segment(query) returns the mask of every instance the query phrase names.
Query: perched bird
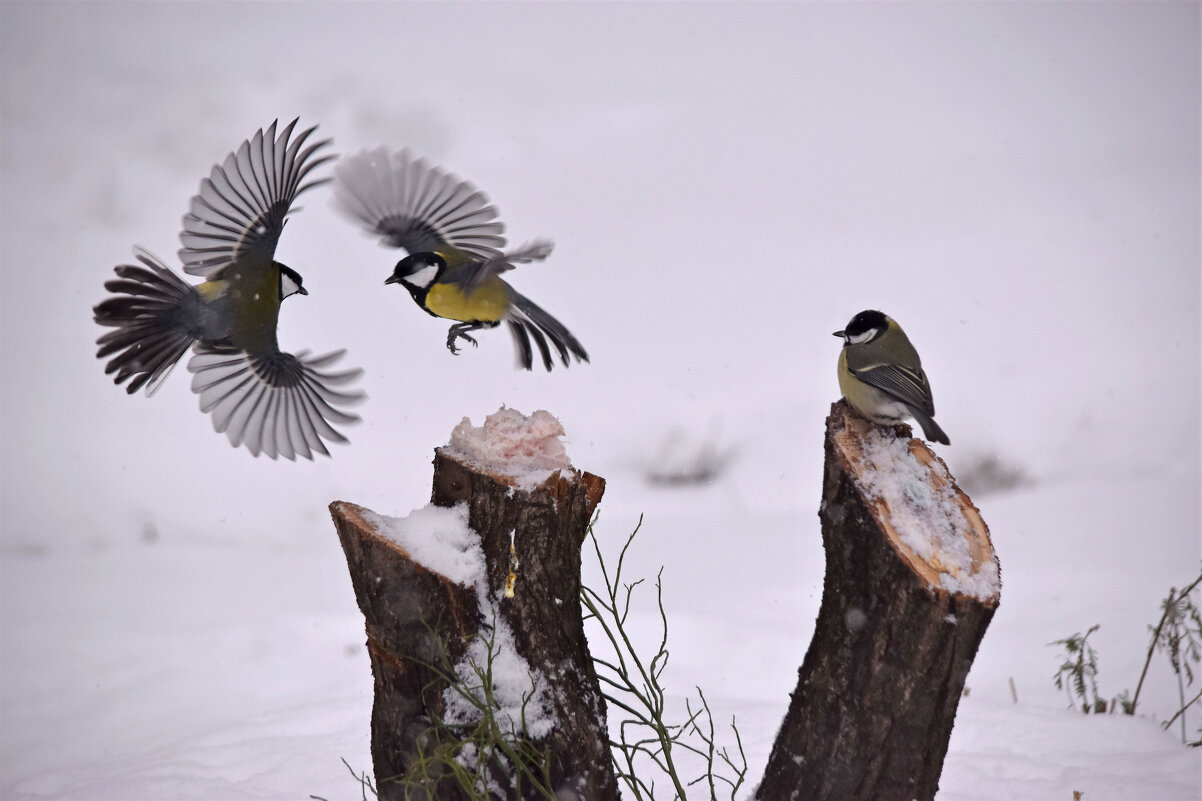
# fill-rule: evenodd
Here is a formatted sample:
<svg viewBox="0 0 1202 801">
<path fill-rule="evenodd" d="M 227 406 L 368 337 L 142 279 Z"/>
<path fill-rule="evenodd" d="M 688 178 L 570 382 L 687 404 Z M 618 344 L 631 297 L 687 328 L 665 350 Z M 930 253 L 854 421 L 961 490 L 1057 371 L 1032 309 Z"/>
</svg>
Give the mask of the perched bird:
<svg viewBox="0 0 1202 801">
<path fill-rule="evenodd" d="M 417 305 L 433 316 L 456 321 L 449 329 L 446 344 L 452 354 L 457 354 L 456 339 L 476 344 L 470 332 L 506 324 L 513 338 L 520 367 L 532 369 L 534 341 L 546 370 L 552 370 L 552 346 L 565 366 L 570 365 L 570 356 L 587 363 L 589 356 L 573 335 L 555 318 L 521 294 L 499 276 L 518 264 L 544 260 L 552 252 L 553 242 L 541 239 L 505 253 L 504 227 L 485 195 L 468 183 L 405 150 L 393 152 L 381 147 L 342 159 L 335 170 L 335 202 L 339 208 L 389 245 L 407 251 L 385 283 L 398 283 L 409 291 Z"/>
<path fill-rule="evenodd" d="M 204 179 L 184 218 L 179 255 L 185 272 L 206 278 L 199 286 L 186 283 L 159 259 L 137 246 L 133 251 L 141 265 L 120 265 L 104 287 L 115 294 L 94 307 L 94 320 L 101 325 L 116 328 L 98 338 L 98 358 L 112 357 L 105 370 L 131 394 L 142 388 L 152 396 L 188 348 L 195 350 L 188 364 L 202 412 L 211 413 L 215 431 L 226 433 L 233 446 L 245 445 L 254 455 L 312 458 L 312 452 L 330 455 L 323 441 L 347 442 L 331 423 L 349 424 L 360 418 L 339 408 L 363 399 L 363 392 L 338 389 L 357 377 L 362 370 L 328 371 L 344 351 L 310 357 L 306 350 L 293 355 L 279 350 L 276 334 L 280 302 L 294 294 L 307 294 L 299 273 L 273 259 L 276 246 L 296 196 L 330 179 L 305 181 L 313 169 L 333 156 L 313 156 L 329 139 L 303 147 L 315 127 L 307 129 L 290 142 L 296 119 L 276 135 L 276 122 L 244 142 Z"/>
<path fill-rule="evenodd" d="M 865 310 L 855 315 L 844 330 L 834 332 L 834 336 L 842 337 L 844 341 L 838 361 L 838 381 L 844 396 L 853 409 L 866 418 L 881 423 L 896 423 L 911 417 L 919 423 L 927 439 L 944 444 L 950 444 L 948 437 L 933 419 L 935 411 L 929 383 L 920 363 L 919 356 L 901 327 L 891 318 L 879 311 Z"/>
</svg>

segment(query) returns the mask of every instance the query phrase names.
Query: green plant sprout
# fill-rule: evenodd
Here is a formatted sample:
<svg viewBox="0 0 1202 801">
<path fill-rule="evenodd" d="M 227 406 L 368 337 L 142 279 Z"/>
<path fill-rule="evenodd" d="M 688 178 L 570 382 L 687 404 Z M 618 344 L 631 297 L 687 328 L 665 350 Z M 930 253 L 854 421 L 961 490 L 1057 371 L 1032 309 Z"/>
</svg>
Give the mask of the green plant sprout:
<svg viewBox="0 0 1202 801">
<path fill-rule="evenodd" d="M 1202 573 L 1182 590 L 1172 588 L 1161 604 L 1162 613 L 1157 625 L 1148 627 L 1151 635 L 1144 664 L 1133 697 L 1125 690 L 1107 704 L 1097 693 L 1097 653 L 1087 639 L 1100 627 L 1095 624 L 1083 634 L 1077 633 L 1049 644 L 1063 646 L 1065 653 L 1062 663 L 1054 675 L 1054 684 L 1068 695 L 1070 707 L 1076 709 L 1079 702 L 1081 711 L 1099 713 L 1120 709 L 1126 714 L 1135 714 L 1149 668 L 1156 652 L 1164 655 L 1176 679 L 1180 707 L 1162 726 L 1166 730 L 1180 719 L 1182 742 L 1195 747 L 1202 745 L 1202 721 L 1200 721 L 1199 738 L 1187 743 L 1186 717 L 1189 710 L 1202 701 L 1202 691 L 1196 692 L 1187 702 L 1186 694 L 1199 676 L 1198 666 L 1202 663 L 1202 615 L 1192 595 L 1202 582 Z"/>
<path fill-rule="evenodd" d="M 1148 626 L 1152 634 L 1147 657 L 1136 691 L 1132 706 L 1137 703 L 1153 652 L 1158 650 L 1166 656 L 1177 681 L 1180 706 L 1178 712 L 1164 724 L 1165 730 L 1180 717 L 1182 742 L 1186 743 L 1186 729 L 1185 712 L 1202 698 L 1202 692 L 1195 695 L 1189 702 L 1185 702 L 1185 690 L 1194 684 L 1196 676 L 1194 668 L 1202 659 L 1202 617 L 1192 599 L 1192 593 L 1202 581 L 1202 573 L 1192 583 L 1179 592 L 1171 587 L 1169 594 L 1162 602 L 1162 616 L 1155 628 Z M 1202 742 L 1194 742 L 1195 747 Z"/>
<path fill-rule="evenodd" d="M 1054 683 L 1058 689 L 1064 689 L 1068 698 L 1070 708 L 1076 709 L 1078 698 L 1082 713 L 1107 711 L 1107 703 L 1098 696 L 1096 679 L 1098 670 L 1097 665 L 1097 653 L 1087 639 L 1101 626 L 1094 624 L 1083 635 L 1079 632 L 1050 644 L 1064 646 L 1065 657 L 1054 676 Z"/>
</svg>

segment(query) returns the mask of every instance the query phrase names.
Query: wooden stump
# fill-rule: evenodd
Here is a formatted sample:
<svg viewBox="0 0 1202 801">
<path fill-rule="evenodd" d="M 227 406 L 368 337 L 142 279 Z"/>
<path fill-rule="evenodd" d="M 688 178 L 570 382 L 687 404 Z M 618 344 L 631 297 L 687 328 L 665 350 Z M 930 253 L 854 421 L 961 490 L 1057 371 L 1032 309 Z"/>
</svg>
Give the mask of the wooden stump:
<svg viewBox="0 0 1202 801">
<path fill-rule="evenodd" d="M 863 420 L 839 400 L 827 420 L 823 500 L 820 516 L 826 563 L 823 597 L 814 635 L 756 797 L 768 801 L 837 801 L 934 799 L 957 707 L 971 663 L 1000 598 L 998 567 L 986 527 L 977 510 L 924 443 L 910 438 L 909 426 L 881 427 Z"/>
<path fill-rule="evenodd" d="M 434 669 L 439 659 L 462 660 L 471 639 L 490 632 L 492 612 L 510 630 L 517 653 L 551 687 L 546 696 L 556 725 L 533 745 L 550 753 L 549 787 L 563 799 L 617 799 L 617 788 L 607 744 L 606 709 L 585 640 L 580 605 L 580 553 L 593 512 L 604 491 L 604 480 L 591 474 L 559 470 L 538 488 L 517 488 L 513 479 L 464 462 L 437 448 L 435 456 L 432 503 L 443 508 L 466 503 L 468 525 L 479 537 L 485 561 L 486 587 L 475 588 L 458 583 L 416 561 L 405 549 L 379 532 L 375 514 L 344 501 L 329 505 L 348 563 L 357 602 L 364 615 L 375 688 L 371 727 L 374 770 L 381 800 L 404 798 L 404 781 L 423 752 L 429 751 L 432 724 L 445 714 L 446 671 Z M 451 778 L 445 776 L 423 788 L 428 798 L 453 799 L 465 797 Z M 524 798 L 542 798 L 528 785 L 515 795 Z M 491 609 L 482 609 L 481 597 Z"/>
</svg>

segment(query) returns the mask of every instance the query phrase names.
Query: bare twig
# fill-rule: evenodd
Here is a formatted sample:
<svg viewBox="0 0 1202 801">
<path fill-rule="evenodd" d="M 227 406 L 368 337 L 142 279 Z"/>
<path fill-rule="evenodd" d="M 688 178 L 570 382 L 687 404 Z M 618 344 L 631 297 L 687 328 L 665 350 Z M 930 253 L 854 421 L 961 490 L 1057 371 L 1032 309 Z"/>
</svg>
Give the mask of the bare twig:
<svg viewBox="0 0 1202 801">
<path fill-rule="evenodd" d="M 705 696 L 697 687 L 700 704 L 695 710 L 686 698 L 686 718 L 681 724 L 666 721 L 666 691 L 660 680 L 669 660 L 667 615 L 663 603 L 662 567 L 656 577 L 655 587 L 662 634 L 649 662 L 638 654 L 625 628 L 635 592 L 642 579 L 627 583 L 621 581 L 626 557 L 638 527 L 624 543 L 612 575 L 602 556 L 600 545 L 589 527 L 605 586 L 596 590 L 585 586 L 580 593 L 586 619 L 596 621 L 612 649 L 611 657 L 592 657 L 607 703 L 627 715 L 618 725 L 616 738 L 609 741 L 617 777 L 637 801 L 657 799 L 655 780 L 640 774 L 640 767 L 654 766 L 671 785 L 671 797 L 685 801 L 687 789 L 703 783 L 712 801 L 717 801 L 718 785 L 729 786 L 732 800 L 744 781 L 747 766 L 742 743 L 733 719 L 731 725 L 737 742 L 739 765 L 727 750 L 716 745 L 712 716 Z M 705 761 L 705 771 L 690 781 L 684 781 L 677 760 L 677 753 L 694 754 Z M 715 770 L 719 761 L 735 778 Z"/>
<path fill-rule="evenodd" d="M 1166 731 L 1172 724 L 1180 716 L 1190 707 L 1202 699 L 1202 690 L 1189 701 L 1190 702 L 1184 704 L 1163 726 Z"/>
</svg>

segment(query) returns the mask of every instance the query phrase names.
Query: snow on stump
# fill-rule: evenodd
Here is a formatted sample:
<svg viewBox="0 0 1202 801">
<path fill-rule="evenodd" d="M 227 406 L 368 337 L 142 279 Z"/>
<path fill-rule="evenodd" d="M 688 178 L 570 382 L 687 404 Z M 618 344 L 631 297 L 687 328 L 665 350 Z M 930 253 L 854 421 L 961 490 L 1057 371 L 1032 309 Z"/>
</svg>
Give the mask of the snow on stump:
<svg viewBox="0 0 1202 801">
<path fill-rule="evenodd" d="M 373 767 L 380 798 L 465 799 L 462 783 L 510 798 L 545 798 L 547 791 L 564 799 L 617 799 L 617 786 L 608 749 L 605 705 L 587 646 L 581 614 L 581 550 L 592 514 L 604 491 L 603 478 L 573 469 L 559 438 L 564 432 L 558 421 L 544 410 L 527 417 L 504 407 L 477 429 L 465 417 L 446 446 L 435 449 L 432 504 L 403 518 L 389 518 L 344 501 L 329 505 L 347 560 L 358 605 L 364 615 L 375 689 L 371 726 Z M 487 754 L 481 738 L 493 720 L 501 736 L 500 749 Z"/>
<path fill-rule="evenodd" d="M 826 562 L 823 596 L 815 632 L 756 797 L 765 801 L 933 800 L 956 713 L 973 658 L 1000 599 L 1000 573 L 987 528 L 976 508 L 924 442 L 911 438 L 909 425 L 877 426 L 858 417 L 842 400 L 834 404 L 827 420 L 823 500 L 820 515 Z"/>
</svg>

